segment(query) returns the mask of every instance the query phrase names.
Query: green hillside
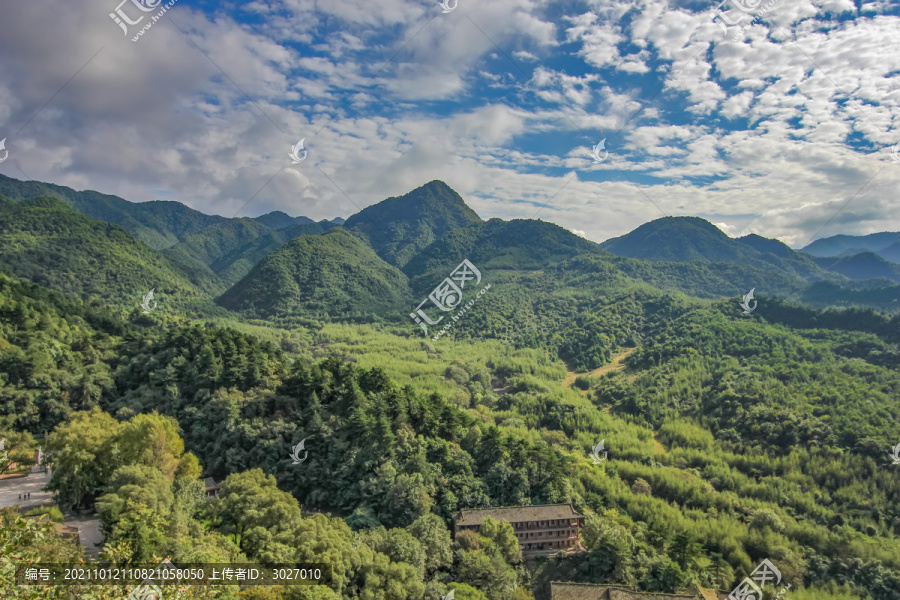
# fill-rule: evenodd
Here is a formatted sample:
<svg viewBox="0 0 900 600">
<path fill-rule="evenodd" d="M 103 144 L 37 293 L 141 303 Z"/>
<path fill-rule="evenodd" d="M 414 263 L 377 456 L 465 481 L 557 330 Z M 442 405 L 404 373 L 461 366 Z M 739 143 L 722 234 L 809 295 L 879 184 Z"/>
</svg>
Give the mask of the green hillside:
<svg viewBox="0 0 900 600">
<path fill-rule="evenodd" d="M 334 228 L 335 224 L 324 220 L 318 223 L 314 222 L 307 223 L 302 221 L 284 228 L 266 233 L 242 246 L 232 249 L 224 254 L 210 265 L 222 280 L 225 285 L 230 286 L 235 284 L 246 275 L 262 259 L 295 238 L 305 235 L 320 235 Z"/>
<path fill-rule="evenodd" d="M 491 220 L 452 231 L 426 248 L 407 263 L 403 270 L 409 276 L 415 290 L 424 291 L 440 282 L 445 277 L 464 259 L 468 258 L 478 268 L 484 272 L 513 271 L 521 273 L 544 270 L 573 257 L 585 254 L 612 256 L 603 251 L 594 243 L 573 234 L 564 228 L 543 221 L 523 220 L 504 221 L 500 219 Z"/>
<path fill-rule="evenodd" d="M 269 255 L 258 264 L 240 281 L 218 299 L 219 304 L 232 310 L 245 311 L 256 317 L 310 313 L 320 313 L 332 316 L 386 314 L 400 310 L 410 299 L 407 279 L 401 272 L 384 262 L 367 246 L 343 229 L 335 229 L 321 236 L 300 236 Z"/>
<path fill-rule="evenodd" d="M 433 181 L 401 197 L 393 197 L 366 208 L 351 217 L 344 223 L 344 227 L 362 238 L 387 262 L 402 269 L 417 253 L 442 236 L 455 229 L 482 222 L 479 216 L 468 206 L 458 194 L 441 181 Z"/>
<path fill-rule="evenodd" d="M 151 289 L 155 289 L 159 302 L 173 301 L 183 306 L 202 297 L 214 288 L 214 283 L 200 273 L 185 271 L 132 237 L 128 232 L 117 226 L 92 220 L 55 198 L 40 198 L 0 204 L 0 268 L 21 277 L 70 295 L 99 298 L 130 307 Z"/>
<path fill-rule="evenodd" d="M 600 244 L 602 248 L 616 255 L 647 260 L 678 262 L 702 261 L 719 262 L 738 262 L 753 254 L 745 246 L 730 238 L 726 234 L 706 220 L 696 217 L 665 217 L 642 225 L 625 235 L 608 240 Z"/>
<path fill-rule="evenodd" d="M 93 191 L 78 192 L 67 187 L 33 181 L 21 181 L 0 175 L 0 194 L 15 200 L 44 197 L 58 198 L 83 214 L 98 220 L 118 225 L 130 232 L 139 240 L 151 248 L 156 249 L 166 248 L 207 227 L 228 220 L 223 217 L 204 214 L 177 202 L 165 201 L 133 203 L 118 197 Z"/>
</svg>

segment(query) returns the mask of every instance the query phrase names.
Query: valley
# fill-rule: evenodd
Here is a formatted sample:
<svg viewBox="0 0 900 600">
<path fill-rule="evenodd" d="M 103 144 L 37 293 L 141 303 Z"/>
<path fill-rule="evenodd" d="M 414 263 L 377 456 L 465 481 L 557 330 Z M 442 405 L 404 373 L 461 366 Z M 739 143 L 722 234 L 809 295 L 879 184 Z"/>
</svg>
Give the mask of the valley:
<svg viewBox="0 0 900 600">
<path fill-rule="evenodd" d="M 0 188 L 0 438 L 49 453 L 56 507 L 95 509 L 105 534 L 100 558 L 118 564 L 173 562 L 327 563 L 328 584 L 265 590 L 193 587 L 186 598 L 322 600 L 436 598 L 453 591 L 459 600 L 550 600 L 551 582 L 619 585 L 651 594 L 731 589 L 767 558 L 792 585 L 792 600 L 894 600 L 900 593 L 900 473 L 888 455 L 900 438 L 900 323 L 894 279 L 850 262 L 833 271 L 821 258 L 760 237 L 731 238 L 708 222 L 694 217 L 660 219 L 599 245 L 553 224 L 530 220 L 482 220 L 447 184 L 437 181 L 369 207 L 342 223 L 272 213 L 255 219 L 212 217 L 172 203 L 148 205 L 4 177 Z M 553 538 L 566 552 L 522 556 L 524 526 L 484 519 L 476 531 L 457 531 L 461 510 L 521 507 L 558 507 L 533 518 L 578 529 Z M 0 526 L 0 547 L 15 557 L 80 557 L 82 548 L 52 533 L 48 523 L 21 520 L 24 537 Z M 430 320 L 454 318 L 430 297 L 461 307 L 477 293 L 472 279 L 450 277 L 466 259 L 491 288 L 436 342 L 408 316 L 422 300 Z M 21 585 L 23 599 L 89 592 L 70 587 L 53 595 Z M 742 315 L 740 299 L 754 287 L 758 308 Z M 153 288 L 157 305 L 150 312 L 135 305 Z M 448 297 L 445 280 L 463 285 L 460 298 Z M 0 585 L 11 585 L 9 568 L 0 562 Z M 4 524 L 21 518 L 8 508 L 0 510 Z M 291 451 L 302 441 L 305 457 L 298 464 Z M 98 598 L 125 592 L 110 585 Z M 591 456 L 602 439 L 603 460 Z M 212 480 L 216 497 L 203 497 Z"/>
</svg>

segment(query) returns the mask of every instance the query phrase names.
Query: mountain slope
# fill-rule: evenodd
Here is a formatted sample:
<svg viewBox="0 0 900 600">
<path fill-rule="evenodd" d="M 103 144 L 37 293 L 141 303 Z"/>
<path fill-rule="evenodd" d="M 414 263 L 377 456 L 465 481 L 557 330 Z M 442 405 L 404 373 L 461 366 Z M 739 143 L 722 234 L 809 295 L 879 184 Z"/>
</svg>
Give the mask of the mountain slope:
<svg viewBox="0 0 900 600">
<path fill-rule="evenodd" d="M 458 194 L 441 181 L 433 181 L 401 197 L 393 197 L 366 208 L 347 219 L 344 226 L 369 244 L 383 260 L 399 268 L 407 264 L 415 254 L 442 236 L 453 230 L 482 222 L 479 216 L 469 208 Z"/>
<path fill-rule="evenodd" d="M 33 181 L 25 182 L 0 175 L 0 194 L 18 201 L 30 198 L 45 197 L 57 198 L 93 219 L 118 225 L 130 232 L 139 240 L 154 249 L 166 248 L 207 227 L 228 220 L 224 217 L 204 214 L 177 202 L 163 201 L 132 203 L 118 197 L 88 190 L 79 192 L 67 187 Z"/>
<path fill-rule="evenodd" d="M 40 198 L 0 203 L 0 267 L 16 275 L 70 295 L 95 296 L 118 303 L 124 301 L 131 305 L 152 289 L 157 289 L 157 295 L 175 297 L 181 303 L 204 296 L 200 288 L 208 290 L 212 283 L 201 274 L 187 272 L 135 239 L 132 235 L 120 227 L 88 218 L 56 198 Z"/>
<path fill-rule="evenodd" d="M 331 222 L 324 220 L 317 223 L 312 221 L 308 223 L 301 221 L 285 228 L 269 232 L 247 243 L 224 254 L 210 265 L 211 269 L 218 275 L 225 285 L 229 287 L 235 284 L 242 278 L 247 275 L 254 266 L 267 255 L 280 248 L 290 241 L 302 235 L 320 235 L 338 226 Z"/>
<path fill-rule="evenodd" d="M 331 316 L 370 314 L 393 314 L 404 309 L 410 298 L 407 279 L 400 271 L 380 259 L 371 248 L 343 229 L 335 229 L 323 235 L 299 237 L 267 256 L 242 279 L 217 300 L 220 305 L 259 317 L 316 313 L 326 313 Z"/>
<path fill-rule="evenodd" d="M 612 256 L 601 250 L 597 244 L 580 237 L 557 225 L 543 221 L 529 220 L 504 221 L 499 219 L 492 220 L 450 232 L 417 254 L 402 270 L 409 276 L 413 288 L 419 292 L 437 284 L 453 270 L 462 260 L 466 258 L 482 271 L 542 271 L 569 259 L 585 254 Z"/>
</svg>

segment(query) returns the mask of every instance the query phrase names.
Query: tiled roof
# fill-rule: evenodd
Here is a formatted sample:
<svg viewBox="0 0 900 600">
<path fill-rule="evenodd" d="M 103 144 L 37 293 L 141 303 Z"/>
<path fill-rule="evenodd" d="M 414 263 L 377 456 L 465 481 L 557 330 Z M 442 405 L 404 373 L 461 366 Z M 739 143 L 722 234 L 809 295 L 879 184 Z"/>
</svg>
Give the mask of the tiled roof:
<svg viewBox="0 0 900 600">
<path fill-rule="evenodd" d="M 646 592 L 624 586 L 605 584 L 596 584 L 561 582 L 551 582 L 551 600 L 703 600 L 699 592 L 663 593 Z"/>
<path fill-rule="evenodd" d="M 218 483 L 211 477 L 204 478 L 204 483 L 207 490 L 216 490 L 220 487 Z"/>
<path fill-rule="evenodd" d="M 717 592 L 716 590 L 704 588 L 700 586 L 695 584 L 697 590 L 702 600 L 722 600 L 728 597 L 727 591 L 726 593 Z"/>
<path fill-rule="evenodd" d="M 456 525 L 460 526 L 467 525 L 480 525 L 484 518 L 488 516 L 499 521 L 504 520 L 509 522 L 538 521 L 583 517 L 573 509 L 572 504 L 551 504 L 549 505 L 517 506 L 511 507 L 500 507 L 484 509 L 467 509 L 461 510 L 456 519 Z"/>
</svg>

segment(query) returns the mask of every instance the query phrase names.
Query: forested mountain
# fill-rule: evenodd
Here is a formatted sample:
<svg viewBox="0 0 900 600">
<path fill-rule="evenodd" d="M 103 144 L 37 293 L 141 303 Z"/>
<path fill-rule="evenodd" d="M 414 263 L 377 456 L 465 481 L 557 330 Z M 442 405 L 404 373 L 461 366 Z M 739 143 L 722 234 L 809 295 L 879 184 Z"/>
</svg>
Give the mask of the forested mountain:
<svg viewBox="0 0 900 600">
<path fill-rule="evenodd" d="M 313 220 L 303 216 L 297 217 L 292 217 L 281 211 L 275 211 L 253 218 L 257 221 L 273 229 L 283 229 L 294 225 L 307 224 L 313 224 Z"/>
<path fill-rule="evenodd" d="M 619 256 L 653 261 L 735 263 L 763 269 L 776 270 L 785 275 L 790 275 L 812 281 L 834 277 L 823 271 L 808 257 L 794 251 L 779 241 L 751 235 L 736 239 L 731 238 L 708 221 L 695 217 L 666 217 L 644 224 L 626 235 L 608 240 L 599 246 Z"/>
<path fill-rule="evenodd" d="M 300 216 L 293 223 L 277 229 L 261 224 L 255 219 L 234 219 L 211 226 L 175 245 L 162 251 L 166 256 L 190 269 L 209 270 L 221 281 L 220 292 L 230 288 L 249 272 L 261 259 L 293 239 L 302 235 L 319 235 L 336 226 L 332 223 L 324 220 L 318 223 Z"/>
<path fill-rule="evenodd" d="M 480 218 L 462 199 L 458 194 L 441 181 L 433 181 L 401 197 L 393 197 L 366 208 L 347 219 L 343 226 L 366 241 L 385 261 L 402 269 L 417 253 L 442 236 L 458 228 L 481 222 Z"/>
<path fill-rule="evenodd" d="M 622 236 L 610 239 L 600 244 L 602 248 L 616 255 L 639 259 L 678 262 L 702 261 L 717 262 L 737 262 L 746 259 L 753 254 L 737 241 L 730 238 L 722 231 L 707 221 L 696 217 L 664 217 L 645 224 Z"/>
<path fill-rule="evenodd" d="M 91 218 L 121 226 L 152 249 L 166 248 L 207 227 L 228 220 L 223 217 L 207 215 L 177 202 L 158 201 L 154 202 L 132 203 L 118 197 L 93 191 L 78 192 L 67 187 L 33 181 L 21 181 L 0 175 L 0 194 L 15 200 L 43 197 L 57 198 Z"/>
<path fill-rule="evenodd" d="M 411 297 L 406 276 L 398 270 L 380 259 L 373 250 L 341 227 L 322 235 L 300 236 L 267 256 L 240 281 L 219 298 L 218 302 L 230 310 L 249 311 L 253 316 L 263 317 L 304 313 L 324 313 L 330 315 L 359 315 L 388 314 L 392 311 L 401 310 Z"/>
<path fill-rule="evenodd" d="M 462 260 L 467 258 L 479 268 L 496 272 L 506 271 L 524 273 L 546 269 L 573 257 L 581 255 L 606 255 L 596 244 L 578 236 L 559 226 L 541 221 L 525 220 L 504 221 L 499 219 L 492 219 L 486 222 L 454 230 L 419 253 L 404 266 L 403 270 L 410 278 L 414 288 L 418 291 L 425 291 L 429 284 L 435 284 L 448 275 Z"/>
<path fill-rule="evenodd" d="M 71 295 L 100 298 L 108 302 L 132 304 L 153 288 L 160 295 L 169 295 L 183 306 L 190 301 L 206 297 L 215 289 L 215 282 L 201 272 L 184 269 L 144 245 L 120 227 L 88 218 L 56 198 L 38 198 L 15 202 L 5 199 L 0 204 L 0 268 L 21 277 Z"/>
</svg>

